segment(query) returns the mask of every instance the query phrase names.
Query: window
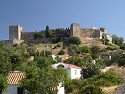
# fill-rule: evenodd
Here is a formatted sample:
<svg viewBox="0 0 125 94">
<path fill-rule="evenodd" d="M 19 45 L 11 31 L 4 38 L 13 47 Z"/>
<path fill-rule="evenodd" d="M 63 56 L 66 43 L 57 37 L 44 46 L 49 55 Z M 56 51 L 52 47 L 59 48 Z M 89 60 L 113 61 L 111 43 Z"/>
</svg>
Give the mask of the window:
<svg viewBox="0 0 125 94">
<path fill-rule="evenodd" d="M 75 75 L 77 75 L 77 70 L 75 70 Z"/>
</svg>

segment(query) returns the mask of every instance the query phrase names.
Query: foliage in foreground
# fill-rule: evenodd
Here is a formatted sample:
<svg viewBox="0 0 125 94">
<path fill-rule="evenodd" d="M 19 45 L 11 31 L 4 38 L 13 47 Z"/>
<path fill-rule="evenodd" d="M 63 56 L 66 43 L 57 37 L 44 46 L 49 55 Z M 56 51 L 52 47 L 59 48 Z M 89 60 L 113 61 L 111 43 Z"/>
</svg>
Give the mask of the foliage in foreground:
<svg viewBox="0 0 125 94">
<path fill-rule="evenodd" d="M 109 72 L 111 71 L 108 72 L 99 74 L 100 75 L 95 75 L 92 77 L 88 79 L 87 78 L 84 84 L 85 85 L 89 84 L 93 84 L 97 86 L 103 87 L 107 86 L 106 87 L 118 85 L 121 83 L 121 79 L 117 76 L 119 75 L 117 75 L 113 72 Z"/>
<path fill-rule="evenodd" d="M 80 92 L 80 94 L 103 94 L 102 90 L 97 86 L 93 85 L 88 85 L 84 87 L 83 87 Z"/>
<path fill-rule="evenodd" d="M 111 71 L 104 73 L 97 74 L 99 75 L 94 75 L 93 77 L 86 79 L 79 80 L 77 79 L 71 80 L 65 83 L 66 88 L 64 89 L 66 89 L 66 93 L 69 94 L 71 93 L 76 94 L 73 92 L 77 92 L 77 94 L 102 94 L 102 91 L 100 87 L 105 87 L 106 85 L 106 87 L 118 85 L 121 83 L 121 79 L 113 72 L 109 72 Z"/>
<path fill-rule="evenodd" d="M 63 82 L 65 82 L 67 78 L 67 74 L 66 70 L 62 68 L 58 68 L 56 69 L 52 68 L 53 60 L 49 60 L 51 59 L 48 57 L 44 57 L 44 56 L 42 57 L 40 56 L 36 58 L 35 61 L 29 63 L 29 67 L 28 65 L 25 71 L 26 75 L 26 78 L 21 81 L 22 85 L 21 83 L 21 87 L 27 89 L 30 93 L 31 94 L 55 94 L 57 91 L 57 87 L 61 81 L 62 85 L 63 85 Z"/>
<path fill-rule="evenodd" d="M 0 94 L 2 94 L 2 92 L 6 90 L 7 86 L 7 82 L 5 77 L 4 76 L 0 74 Z"/>
</svg>

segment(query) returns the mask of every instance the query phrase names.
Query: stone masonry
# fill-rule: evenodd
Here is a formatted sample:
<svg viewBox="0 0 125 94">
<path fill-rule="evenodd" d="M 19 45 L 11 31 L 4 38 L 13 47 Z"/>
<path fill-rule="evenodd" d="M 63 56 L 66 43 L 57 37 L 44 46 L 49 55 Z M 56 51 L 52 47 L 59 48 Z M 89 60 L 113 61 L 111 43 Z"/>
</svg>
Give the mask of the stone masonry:
<svg viewBox="0 0 125 94">
<path fill-rule="evenodd" d="M 75 36 L 80 38 L 82 42 L 87 38 L 93 38 L 104 39 L 108 39 L 111 44 L 112 42 L 112 37 L 108 34 L 107 33 L 106 29 L 104 28 L 97 28 L 93 27 L 87 28 L 80 28 L 80 25 L 77 23 L 72 23 L 70 26 L 70 28 L 63 29 L 65 28 L 51 29 L 52 33 L 53 32 L 58 36 L 60 36 L 63 40 L 65 36 L 66 38 L 65 34 L 66 35 L 70 37 L 75 37 Z M 8 41 L 16 39 L 16 44 L 19 44 L 23 39 L 23 41 L 27 43 L 28 41 L 29 43 L 30 39 L 34 39 L 34 36 L 35 32 L 23 32 L 23 30 L 21 26 L 17 25 L 9 25 L 9 40 L 7 41 L 8 45 L 10 45 L 12 41 L 8 43 Z M 42 33 L 43 34 L 45 35 L 45 30 L 43 30 Z M 12 44 L 14 44 L 13 42 Z M 19 43 L 18 42 L 19 40 Z"/>
</svg>

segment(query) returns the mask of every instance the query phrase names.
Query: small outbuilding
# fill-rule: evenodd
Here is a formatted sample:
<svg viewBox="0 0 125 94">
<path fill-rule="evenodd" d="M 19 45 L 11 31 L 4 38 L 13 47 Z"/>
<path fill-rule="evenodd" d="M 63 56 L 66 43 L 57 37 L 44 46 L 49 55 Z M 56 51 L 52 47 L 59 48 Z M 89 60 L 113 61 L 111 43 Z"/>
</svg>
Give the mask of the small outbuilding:
<svg viewBox="0 0 125 94">
<path fill-rule="evenodd" d="M 24 72 L 16 71 L 11 71 L 7 77 L 7 81 L 8 85 L 7 91 L 2 94 L 28 94 L 27 90 L 24 90 L 19 87 L 20 83 L 20 79 L 21 81 L 24 77 L 25 79 L 25 73 Z"/>
</svg>

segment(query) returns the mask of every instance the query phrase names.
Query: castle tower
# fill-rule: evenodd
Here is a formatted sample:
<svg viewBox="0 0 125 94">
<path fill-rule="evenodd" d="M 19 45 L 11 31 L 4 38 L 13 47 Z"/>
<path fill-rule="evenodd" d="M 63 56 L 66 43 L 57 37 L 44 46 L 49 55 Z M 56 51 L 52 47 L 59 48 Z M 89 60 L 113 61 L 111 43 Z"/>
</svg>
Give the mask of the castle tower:
<svg viewBox="0 0 125 94">
<path fill-rule="evenodd" d="M 71 36 L 74 37 L 74 36 L 79 37 L 80 37 L 80 25 L 76 23 L 72 23 L 70 27 L 71 32 Z"/>
<path fill-rule="evenodd" d="M 21 39 L 21 37 L 22 27 L 18 25 L 9 25 L 9 38 L 10 40 L 15 39 Z"/>
</svg>

